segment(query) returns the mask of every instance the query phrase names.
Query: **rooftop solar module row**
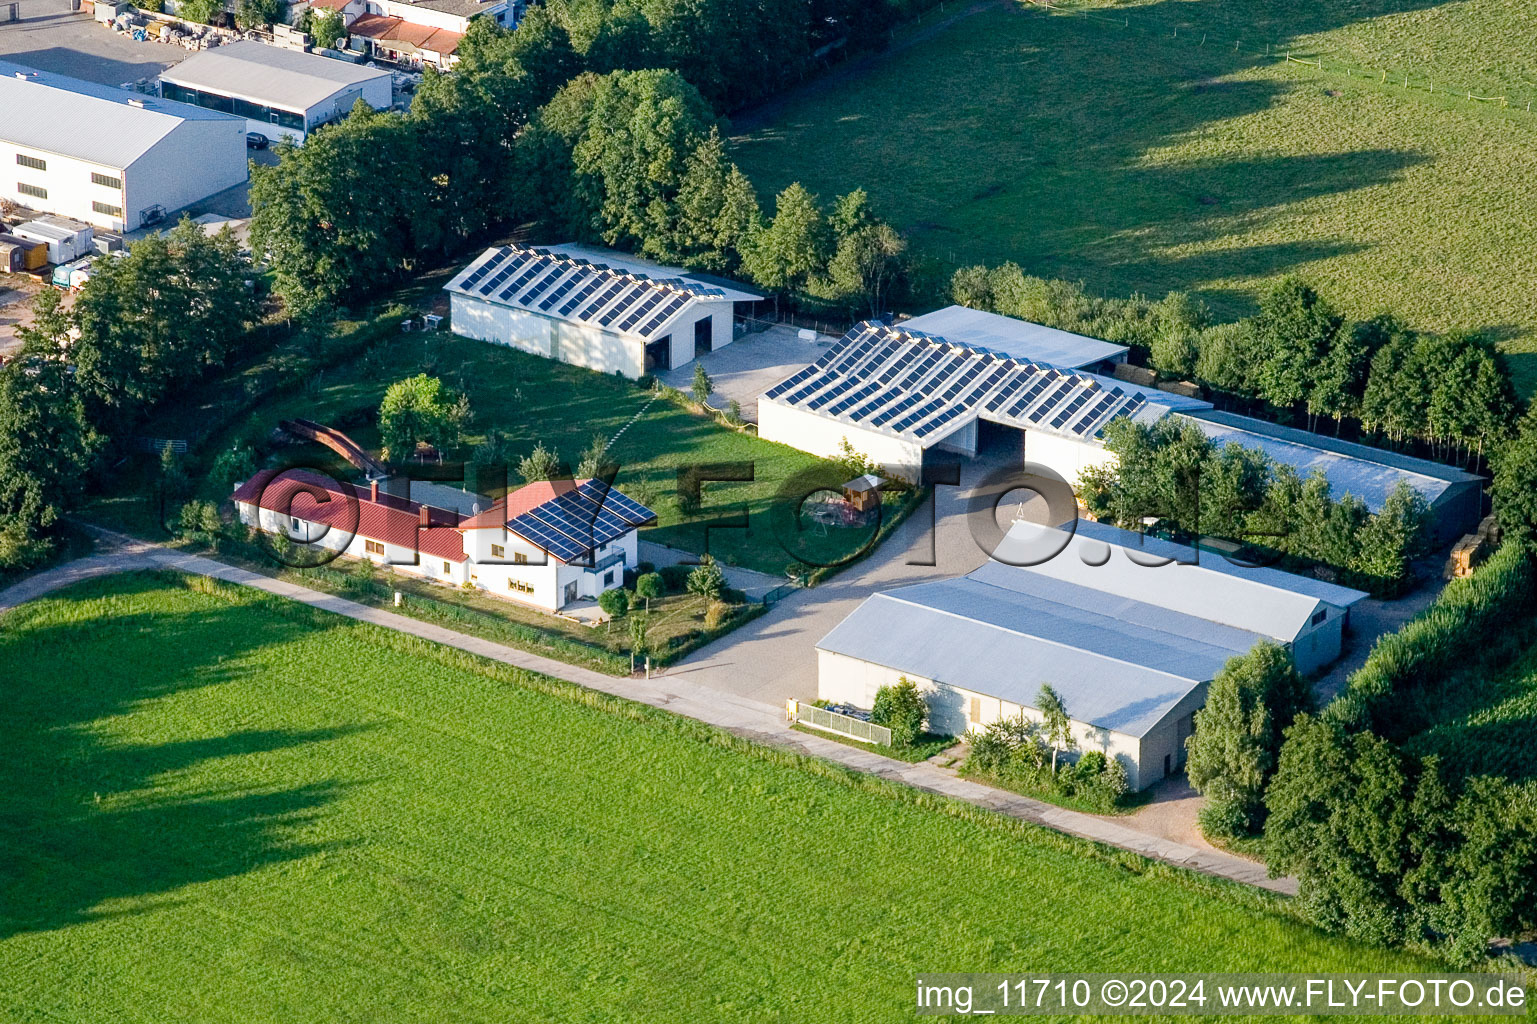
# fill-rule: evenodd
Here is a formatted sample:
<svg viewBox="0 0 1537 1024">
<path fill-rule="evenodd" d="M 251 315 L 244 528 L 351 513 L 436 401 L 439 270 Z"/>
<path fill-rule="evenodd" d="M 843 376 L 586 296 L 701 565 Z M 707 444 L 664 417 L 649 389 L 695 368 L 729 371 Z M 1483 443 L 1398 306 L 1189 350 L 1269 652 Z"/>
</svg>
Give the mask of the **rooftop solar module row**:
<svg viewBox="0 0 1537 1024">
<path fill-rule="evenodd" d="M 487 251 L 462 278 L 448 285 L 451 290 L 581 322 L 585 322 L 649 338 L 695 299 L 724 299 L 723 291 L 680 278 L 660 280 L 536 248 L 506 246 Z"/>
<path fill-rule="evenodd" d="M 542 547 L 563 561 L 570 562 L 585 558 L 595 548 L 618 538 L 629 530 L 655 520 L 655 515 L 649 509 L 597 480 L 587 480 L 573 490 L 567 491 L 513 518 L 508 524 L 509 529 Z"/>
<path fill-rule="evenodd" d="M 826 356 L 771 388 L 764 397 L 840 419 L 919 439 L 928 438 L 967 415 L 985 414 L 1004 423 L 1080 437 L 1096 437 L 1110 419 L 1138 408 L 1146 399 L 1116 387 L 1107 389 L 1092 375 L 1029 362 L 876 323 L 865 323 L 850 331 L 836 360 Z"/>
</svg>

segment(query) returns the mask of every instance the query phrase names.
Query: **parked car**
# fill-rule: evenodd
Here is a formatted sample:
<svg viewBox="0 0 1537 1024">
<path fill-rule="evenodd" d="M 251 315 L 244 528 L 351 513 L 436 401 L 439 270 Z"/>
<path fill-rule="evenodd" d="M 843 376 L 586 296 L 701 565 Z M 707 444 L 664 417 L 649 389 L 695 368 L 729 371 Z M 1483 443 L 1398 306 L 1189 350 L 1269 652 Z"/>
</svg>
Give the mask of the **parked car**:
<svg viewBox="0 0 1537 1024">
<path fill-rule="evenodd" d="M 256 132 L 248 132 L 246 135 L 246 142 L 249 149 L 262 150 L 269 148 L 270 141 L 266 135 Z"/>
</svg>

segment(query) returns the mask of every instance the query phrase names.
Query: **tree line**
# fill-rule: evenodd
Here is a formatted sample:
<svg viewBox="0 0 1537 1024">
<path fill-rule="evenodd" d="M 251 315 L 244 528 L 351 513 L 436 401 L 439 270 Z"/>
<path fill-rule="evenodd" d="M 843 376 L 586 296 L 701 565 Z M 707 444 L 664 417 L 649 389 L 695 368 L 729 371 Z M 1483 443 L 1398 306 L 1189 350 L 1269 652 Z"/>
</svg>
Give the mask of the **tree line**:
<svg viewBox="0 0 1537 1024">
<path fill-rule="evenodd" d="M 1178 537 L 1220 537 L 1245 545 L 1257 561 L 1280 561 L 1285 568 L 1331 567 L 1340 581 L 1385 596 L 1396 595 L 1410 579 L 1409 563 L 1426 552 L 1429 510 L 1423 496 L 1401 481 L 1375 513 L 1357 495 L 1335 495 L 1321 470 L 1304 478 L 1291 466 L 1277 463 L 1262 451 L 1233 443 L 1217 446 L 1192 422 L 1169 416 L 1149 426 L 1123 417 L 1104 428 L 1105 447 L 1117 456 L 1114 464 L 1086 469 L 1079 478 L 1078 496 L 1095 518 L 1139 530 L 1145 517 L 1158 516 Z"/>
<path fill-rule="evenodd" d="M 1261 299 L 1258 314 L 1235 322 L 1214 324 L 1208 307 L 1185 292 L 1173 291 L 1160 300 L 1093 297 L 1077 284 L 1030 277 L 1014 263 L 994 267 L 972 266 L 955 271 L 950 284 L 956 302 L 1132 346 L 1163 376 L 1196 382 L 1250 411 L 1315 430 L 1327 419 L 1338 434 L 1347 420 L 1359 426 L 1363 440 L 1395 448 L 1416 441 L 1433 457 L 1477 463 L 1507 434 L 1519 407 L 1506 368 L 1492 341 L 1482 334 L 1462 332 L 1439 334 L 1415 331 L 1387 314 L 1351 321 L 1304 281 L 1292 275 L 1281 280 Z"/>
<path fill-rule="evenodd" d="M 1208 798 L 1200 817 L 1204 832 L 1220 841 L 1259 836 L 1271 874 L 1299 876 L 1301 907 L 1322 926 L 1377 943 L 1424 945 L 1465 964 L 1483 959 L 1491 938 L 1520 936 L 1537 927 L 1537 809 L 1530 782 L 1489 766 L 1519 767 L 1534 752 L 1531 740 L 1513 749 L 1481 749 L 1502 739 L 1468 736 L 1460 759 L 1419 749 L 1418 737 L 1446 722 L 1447 688 L 1474 685 L 1469 670 L 1479 677 L 1510 669 L 1529 643 L 1537 616 L 1537 567 L 1529 544 L 1511 539 L 1471 577 L 1453 581 L 1431 607 L 1399 631 L 1382 637 L 1340 695 L 1317 713 L 1286 652 L 1266 644 L 1230 662 L 1213 682 L 1189 744 L 1190 781 Z"/>
<path fill-rule="evenodd" d="M 715 110 L 685 74 L 661 67 L 592 71 L 574 5 L 556 4 L 533 8 L 514 32 L 477 20 L 459 47 L 460 61 L 452 75 L 428 72 L 407 114 L 373 111 L 360 101 L 350 116 L 312 135 L 302 148 L 279 143 L 277 166 L 252 168 L 252 247 L 272 269 L 275 290 L 294 317 L 320 317 L 390 286 L 421 266 L 509 224 L 536 224 L 543 234 L 596 242 L 703 271 L 743 275 L 773 293 L 817 308 L 878 313 L 899 298 L 909 279 L 905 240 L 874 214 L 862 189 L 840 197 L 827 208 L 797 183 L 777 196 L 772 213 L 761 209 L 754 185 L 729 158 Z"/>
<path fill-rule="evenodd" d="M 156 405 L 224 363 L 259 316 L 251 265 L 228 230 L 212 236 L 185 219 L 169 232 L 134 242 L 125 255 L 98 259 L 72 307 L 65 309 L 59 292 L 47 288 L 35 300 L 32 324 L 17 329 L 21 352 L 0 370 L 0 568 L 23 568 L 45 559 L 56 545 L 61 516 L 77 500 L 106 456 L 122 453 L 133 431 Z"/>
</svg>

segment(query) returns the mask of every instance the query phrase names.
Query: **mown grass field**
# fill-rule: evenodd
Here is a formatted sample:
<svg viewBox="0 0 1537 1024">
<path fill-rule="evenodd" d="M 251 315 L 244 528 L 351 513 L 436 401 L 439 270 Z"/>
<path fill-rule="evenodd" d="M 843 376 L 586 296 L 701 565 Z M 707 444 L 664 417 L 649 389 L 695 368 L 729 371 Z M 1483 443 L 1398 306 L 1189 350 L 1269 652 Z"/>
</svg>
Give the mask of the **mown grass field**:
<svg viewBox="0 0 1537 1024">
<path fill-rule="evenodd" d="M 574 467 L 595 436 L 614 440 L 606 455 L 621 466 L 614 485 L 658 511 L 659 525 L 641 536 L 692 552 L 709 552 L 725 562 L 780 575 L 801 551 L 819 564 L 839 561 L 870 539 L 865 531 L 854 537 L 796 533 L 786 516 L 769 514 L 775 494 L 788 482 L 829 464 L 809 454 L 724 427 L 637 387 L 634 382 L 446 333 L 391 335 L 365 355 L 318 373 L 302 387 L 276 395 L 249 416 L 213 433 L 195 449 L 205 466 L 237 437 L 263 437 L 282 420 L 301 416 L 340 427 L 366 448 L 378 450 L 377 407 L 392 382 L 422 372 L 440 376 L 448 386 L 471 397 L 475 425 L 460 456 L 466 458 L 492 428 L 506 436 L 513 457 L 508 484 L 520 486 L 515 460 L 541 442 Z M 137 482 L 131 478 L 87 507 L 93 517 L 142 531 L 153 530 L 158 521 L 152 499 L 157 460 L 143 456 Z M 750 465 L 751 481 L 706 483 L 702 508 L 686 513 L 678 499 L 678 471 L 685 466 L 724 463 Z M 188 404 L 145 430 L 150 436 L 195 437 L 200 422 L 220 411 Z M 214 501 L 228 496 L 206 484 L 199 496 Z M 308 457 L 330 457 L 317 445 Z M 731 525 L 746 513 L 747 529 Z M 822 482 L 842 483 L 835 471 Z"/>
<path fill-rule="evenodd" d="M 766 195 L 797 179 L 826 199 L 860 185 L 941 271 L 972 262 L 1018 261 L 1030 273 L 1079 280 L 1102 295 L 1194 290 L 1227 318 L 1251 312 L 1256 295 L 1283 273 L 1300 272 L 1356 316 L 1388 310 L 1422 329 L 1486 329 L 1505 344 L 1523 392 L 1537 388 L 1537 315 L 1530 300 L 1537 273 L 1537 221 L 1528 194 L 1537 174 L 1537 115 L 1523 108 L 1537 93 L 1537 53 L 1530 45 L 1537 17 L 1530 6 L 1498 0 L 1284 0 L 1262 4 L 1233 0 L 1092 0 L 1053 14 L 1015 0 L 1000 0 L 889 56 L 849 66 L 741 119 L 734 155 Z M 1453 87 L 1512 100 L 1509 108 L 1452 99 Z M 1283 62 L 1286 51 L 1324 60 L 1324 70 Z"/>
<path fill-rule="evenodd" d="M 908 1020 L 918 970 L 1216 970 L 1412 971 L 1424 962 L 1326 936 L 1289 918 L 1266 898 L 993 817 L 759 748 L 690 723 L 251 592 L 166 576 L 140 575 L 86 583 L 0 619 L 5 755 L 0 765 L 0 1015 L 7 1021 L 371 1022 Z"/>
</svg>

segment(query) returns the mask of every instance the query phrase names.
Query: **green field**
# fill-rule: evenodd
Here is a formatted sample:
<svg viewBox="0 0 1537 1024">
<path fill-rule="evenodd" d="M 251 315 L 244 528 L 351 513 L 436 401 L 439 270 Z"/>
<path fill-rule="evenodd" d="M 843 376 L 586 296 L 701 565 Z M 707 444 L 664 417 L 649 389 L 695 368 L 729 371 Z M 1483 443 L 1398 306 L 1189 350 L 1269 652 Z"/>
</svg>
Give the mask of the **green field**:
<svg viewBox="0 0 1537 1024">
<path fill-rule="evenodd" d="M 1537 229 L 1529 194 L 1537 173 L 1537 115 L 1524 107 L 1537 93 L 1532 9 L 1506 0 L 1275 0 L 1141 0 L 1070 5 L 1077 13 L 1049 13 L 1014 0 L 999 0 L 875 60 L 854 63 L 776 103 L 742 115 L 734 142 L 736 158 L 765 194 L 798 179 L 825 199 L 861 185 L 941 271 L 972 262 L 1018 261 L 1029 273 L 1079 280 L 1102 295 L 1198 291 L 1223 317 L 1247 314 L 1265 285 L 1288 271 L 1303 274 L 1354 315 L 1390 310 L 1417 327 L 1485 329 L 1506 344 L 1522 391 L 1537 387 L 1537 316 L 1530 298 L 1537 273 Z M 1507 99 L 1508 107 L 1453 98 L 1452 87 Z M 1286 51 L 1324 61 L 1324 70 L 1285 62 Z"/>
<path fill-rule="evenodd" d="M 918 970 L 1213 970 L 1410 971 L 1425 963 L 1323 935 L 1280 912 L 1268 898 L 907 791 L 734 740 L 694 723 L 484 663 L 370 626 L 207 582 L 141 575 L 85 584 L 0 619 L 5 707 L 0 822 L 0 1017 L 8 1021 L 375 1022 L 909 1020 Z"/>
<path fill-rule="evenodd" d="M 795 533 L 783 516 L 769 514 L 773 497 L 786 482 L 830 464 L 804 452 L 725 427 L 637 387 L 634 382 L 443 332 L 430 335 L 391 335 L 363 356 L 317 373 L 302 387 L 277 394 L 248 416 L 215 431 L 193 449 L 206 463 L 238 437 L 262 439 L 284 418 L 303 417 L 340 427 L 366 448 L 378 449 L 377 408 L 389 384 L 422 371 L 441 377 L 448 386 L 470 396 L 475 424 L 461 457 L 467 458 L 490 429 L 501 431 L 516 457 L 543 443 L 574 467 L 595 436 L 614 440 L 606 455 L 621 467 L 614 485 L 658 511 L 659 525 L 641 536 L 685 550 L 712 553 L 723 561 L 778 575 L 795 559 L 787 550 L 806 553 L 820 563 L 837 561 L 870 539 L 860 530 L 857 537 Z M 150 499 L 157 460 L 146 455 L 140 459 L 140 478 L 127 477 L 108 495 L 93 500 L 85 510 L 92 518 L 144 532 L 158 523 Z M 691 464 L 750 463 L 753 480 L 705 484 L 703 507 L 687 514 L 678 502 L 678 469 Z M 156 437 L 197 437 L 201 425 L 218 420 L 222 412 L 215 397 L 201 407 L 193 401 L 170 410 L 143 432 Z M 739 517 L 746 512 L 750 528 L 709 528 L 709 524 Z M 199 496 L 213 500 L 228 497 L 210 484 Z M 520 486 L 514 457 L 510 485 Z M 309 457 L 331 456 L 317 446 Z M 843 477 L 834 472 L 826 479 L 840 484 Z M 304 457 L 302 449 L 280 454 Z"/>
</svg>

